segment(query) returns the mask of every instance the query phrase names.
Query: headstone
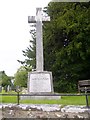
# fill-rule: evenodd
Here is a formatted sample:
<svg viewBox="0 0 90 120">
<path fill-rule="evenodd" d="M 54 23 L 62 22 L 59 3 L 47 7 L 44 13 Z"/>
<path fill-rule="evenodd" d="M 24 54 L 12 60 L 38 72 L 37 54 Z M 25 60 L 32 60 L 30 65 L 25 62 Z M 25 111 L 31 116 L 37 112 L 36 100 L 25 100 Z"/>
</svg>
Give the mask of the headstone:
<svg viewBox="0 0 90 120">
<path fill-rule="evenodd" d="M 11 79 L 11 90 L 15 90 L 14 81 L 14 79 Z"/>
</svg>

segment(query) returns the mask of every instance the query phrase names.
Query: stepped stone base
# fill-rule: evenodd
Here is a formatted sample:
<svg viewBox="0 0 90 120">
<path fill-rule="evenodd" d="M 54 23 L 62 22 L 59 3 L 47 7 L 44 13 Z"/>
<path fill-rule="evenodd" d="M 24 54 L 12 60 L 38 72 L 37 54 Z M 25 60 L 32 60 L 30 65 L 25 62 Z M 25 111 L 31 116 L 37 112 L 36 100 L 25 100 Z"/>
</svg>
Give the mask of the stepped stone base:
<svg viewBox="0 0 90 120">
<path fill-rule="evenodd" d="M 22 96 L 20 97 L 21 101 L 23 98 L 23 100 L 28 99 L 37 99 L 35 100 L 40 99 L 56 99 L 56 100 L 61 98 L 61 96 L 57 95 L 54 94 L 53 83 L 52 76 L 52 72 L 48 71 L 40 71 L 42 72 L 36 71 L 32 71 L 34 72 L 29 72 L 28 75 L 28 86 L 27 95 L 26 96 Z"/>
<path fill-rule="evenodd" d="M 21 95 L 20 100 L 27 100 L 25 99 L 30 100 L 30 99 L 37 100 L 46 100 L 44 99 L 51 100 L 57 100 L 61 99 L 61 96 L 46 96 L 42 95 L 44 96 L 22 96 Z"/>
</svg>

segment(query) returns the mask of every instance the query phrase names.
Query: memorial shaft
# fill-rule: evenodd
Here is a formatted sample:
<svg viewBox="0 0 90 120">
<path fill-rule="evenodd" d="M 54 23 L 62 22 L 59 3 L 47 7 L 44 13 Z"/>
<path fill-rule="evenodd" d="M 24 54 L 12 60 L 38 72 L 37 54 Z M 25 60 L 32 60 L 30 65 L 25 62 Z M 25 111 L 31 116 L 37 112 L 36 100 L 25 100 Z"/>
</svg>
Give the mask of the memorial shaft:
<svg viewBox="0 0 90 120">
<path fill-rule="evenodd" d="M 37 13 L 36 14 L 37 18 L 36 27 L 36 71 L 43 71 L 43 46 L 42 33 L 42 9 L 41 8 L 37 8 Z"/>
<path fill-rule="evenodd" d="M 42 13 L 42 8 L 36 8 L 36 17 L 34 16 L 29 16 L 28 19 L 28 23 L 36 23 L 36 71 L 38 71 L 42 72 L 43 70 L 43 68 L 44 64 L 43 66 L 44 61 L 43 52 L 43 42 L 42 27 L 42 22 L 50 21 L 50 17 L 47 17 L 43 18 Z"/>
</svg>

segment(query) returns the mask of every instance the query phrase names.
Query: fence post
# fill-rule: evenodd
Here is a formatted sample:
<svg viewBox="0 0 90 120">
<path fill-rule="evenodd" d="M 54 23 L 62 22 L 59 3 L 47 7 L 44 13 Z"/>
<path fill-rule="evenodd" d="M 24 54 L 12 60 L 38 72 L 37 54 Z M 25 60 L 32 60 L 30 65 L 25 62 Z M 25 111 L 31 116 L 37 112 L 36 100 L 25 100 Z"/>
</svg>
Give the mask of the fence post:
<svg viewBox="0 0 90 120">
<path fill-rule="evenodd" d="M 20 86 L 16 86 L 17 98 L 17 105 L 19 105 L 20 96 L 19 93 L 21 90 Z"/>
<path fill-rule="evenodd" d="M 86 100 L 86 106 L 89 107 L 88 100 L 87 89 L 85 86 L 85 90 Z"/>
<path fill-rule="evenodd" d="M 19 92 L 17 92 L 17 105 L 19 105 Z"/>
</svg>

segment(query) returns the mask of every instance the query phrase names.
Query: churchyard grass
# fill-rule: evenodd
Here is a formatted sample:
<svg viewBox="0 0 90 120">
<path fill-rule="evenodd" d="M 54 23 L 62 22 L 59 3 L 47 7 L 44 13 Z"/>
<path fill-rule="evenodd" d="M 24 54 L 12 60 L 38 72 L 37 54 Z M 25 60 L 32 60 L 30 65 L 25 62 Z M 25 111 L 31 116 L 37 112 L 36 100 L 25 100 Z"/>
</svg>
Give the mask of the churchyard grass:
<svg viewBox="0 0 90 120">
<path fill-rule="evenodd" d="M 0 102 L 3 103 L 17 103 L 17 96 L 0 96 Z M 3 89 L 2 93 L 0 93 L 1 94 L 18 94 L 14 91 L 5 92 Z"/>
<path fill-rule="evenodd" d="M 17 96 L 2 96 L 2 103 L 17 103 Z"/>
<path fill-rule="evenodd" d="M 85 105 L 86 104 L 85 101 L 85 96 L 62 96 L 64 97 L 60 97 L 62 98 L 58 100 L 20 100 L 20 103 L 27 103 L 30 104 L 28 103 L 37 104 L 56 104 L 69 105 Z"/>
<path fill-rule="evenodd" d="M 70 105 L 86 105 L 86 101 L 85 96 L 62 96 L 61 99 L 57 100 L 20 100 L 20 103 L 23 104 L 55 104 Z M 0 102 L 5 103 L 17 103 L 17 96 L 0 96 Z M 17 94 L 17 93 L 13 91 L 14 92 L 9 92 L 6 94 L 14 93 L 12 94 Z M 4 90 L 3 93 L 5 93 Z"/>
</svg>

